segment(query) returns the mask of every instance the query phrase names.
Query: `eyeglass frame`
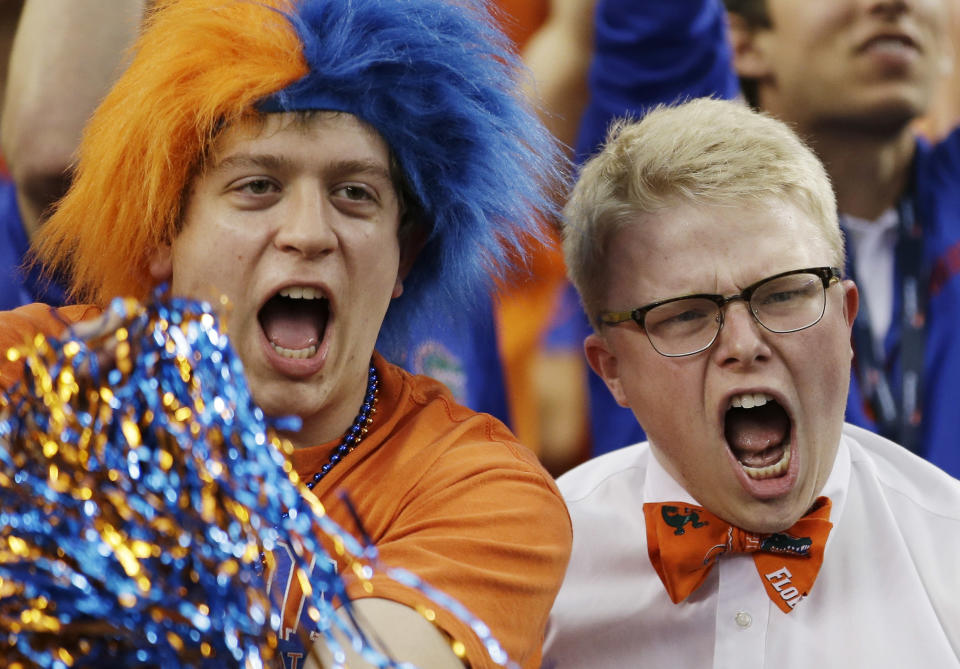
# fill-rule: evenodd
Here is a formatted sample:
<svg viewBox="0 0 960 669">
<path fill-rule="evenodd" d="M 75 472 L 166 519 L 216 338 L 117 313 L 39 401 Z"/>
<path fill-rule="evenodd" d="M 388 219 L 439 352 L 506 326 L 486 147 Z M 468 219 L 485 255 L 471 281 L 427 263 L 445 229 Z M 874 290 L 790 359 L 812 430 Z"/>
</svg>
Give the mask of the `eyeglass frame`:
<svg viewBox="0 0 960 669">
<path fill-rule="evenodd" d="M 724 307 L 731 302 L 738 300 L 744 301 L 753 319 L 767 331 L 777 334 L 783 334 L 800 331 L 816 325 L 822 319 L 826 309 L 826 292 L 829 287 L 843 278 L 842 270 L 835 267 L 826 266 L 820 267 L 797 269 L 779 273 L 759 280 L 748 286 L 739 293 L 728 296 L 702 293 L 685 295 L 661 300 L 627 311 L 601 311 L 598 316 L 598 321 L 601 325 L 614 326 L 633 320 L 644 333 L 654 350 L 666 357 L 684 357 L 697 354 L 711 347 L 719 334 L 724 324 Z M 770 281 L 787 276 L 804 273 L 813 274 L 821 278 L 824 294 L 824 307 L 819 317 L 811 323 L 802 327 L 785 330 L 775 330 L 762 322 L 750 306 L 753 293 L 762 285 Z M 662 305 L 688 299 L 704 299 L 714 302 L 718 308 L 719 322 L 715 333 L 708 343 L 695 351 L 679 354 L 669 354 L 661 352 L 650 338 L 644 324 L 645 317 L 649 311 Z"/>
</svg>

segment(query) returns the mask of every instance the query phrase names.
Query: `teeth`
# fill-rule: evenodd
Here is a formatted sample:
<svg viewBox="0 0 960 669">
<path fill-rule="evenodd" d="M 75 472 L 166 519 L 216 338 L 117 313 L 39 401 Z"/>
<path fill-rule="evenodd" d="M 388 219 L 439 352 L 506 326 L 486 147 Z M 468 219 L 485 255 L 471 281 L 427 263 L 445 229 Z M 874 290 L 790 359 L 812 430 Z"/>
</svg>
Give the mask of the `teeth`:
<svg viewBox="0 0 960 669">
<path fill-rule="evenodd" d="M 877 39 L 873 41 L 873 44 L 886 45 L 890 45 L 907 46 L 907 44 L 902 38 L 892 37 L 882 37 Z"/>
<path fill-rule="evenodd" d="M 730 408 L 740 408 L 749 409 L 765 405 L 768 402 L 773 400 L 773 397 L 765 393 L 745 393 L 731 398 L 730 403 Z"/>
<path fill-rule="evenodd" d="M 320 293 L 316 288 L 307 286 L 292 286 L 279 291 L 280 296 L 292 299 L 302 299 L 309 300 L 322 299 Z"/>
<path fill-rule="evenodd" d="M 279 346 L 271 342 L 271 345 L 275 351 L 284 357 L 298 359 L 302 359 L 309 358 L 315 355 L 317 351 L 317 346 L 313 345 L 303 349 L 290 349 Z"/>
<path fill-rule="evenodd" d="M 749 466 L 741 462 L 741 466 L 749 477 L 753 479 L 764 479 L 777 477 L 785 473 L 789 464 L 791 457 L 791 449 L 787 447 L 779 461 L 769 466 L 758 468 Z"/>
<path fill-rule="evenodd" d="M 884 37 L 872 41 L 869 45 L 868 49 L 882 50 L 899 51 L 905 49 L 912 49 L 912 45 L 901 39 L 893 37 Z"/>
</svg>

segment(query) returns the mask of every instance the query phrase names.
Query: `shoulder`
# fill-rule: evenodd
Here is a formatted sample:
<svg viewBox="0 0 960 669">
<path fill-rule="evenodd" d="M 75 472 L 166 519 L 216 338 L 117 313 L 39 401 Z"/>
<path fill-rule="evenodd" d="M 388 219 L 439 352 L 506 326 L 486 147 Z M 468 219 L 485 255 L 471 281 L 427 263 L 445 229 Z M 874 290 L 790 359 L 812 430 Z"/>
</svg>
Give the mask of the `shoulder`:
<svg viewBox="0 0 960 669">
<path fill-rule="evenodd" d="M 5 354 L 10 349 L 26 345 L 38 334 L 48 337 L 58 337 L 72 324 L 97 317 L 103 312 L 100 308 L 90 305 L 79 305 L 56 308 L 40 303 L 34 303 L 9 311 L 0 312 L 0 387 L 6 388 L 20 376 L 20 364 Z"/>
<path fill-rule="evenodd" d="M 634 484 L 642 484 L 651 455 L 648 441 L 618 449 L 591 459 L 572 469 L 556 480 L 565 497 L 570 501 L 577 501 L 596 493 L 604 487 L 617 484 L 624 481 Z"/>
<path fill-rule="evenodd" d="M 573 528 L 573 553 L 567 579 L 573 583 L 599 569 L 605 569 L 611 560 L 616 563 L 618 556 L 644 553 L 636 542 L 645 538 L 644 519 L 642 509 L 647 472 L 652 456 L 648 442 L 616 450 L 592 459 L 561 476 L 557 482 L 566 504 Z"/>
<path fill-rule="evenodd" d="M 590 571 L 613 556 L 633 553 L 632 547 L 635 537 L 645 537 L 642 509 L 647 472 L 652 456 L 648 443 L 644 443 L 619 449 L 594 458 L 562 475 L 557 481 L 567 507 L 574 533 L 574 548 L 570 571 Z M 601 544 L 608 551 L 596 551 Z"/>
<path fill-rule="evenodd" d="M 670 606 L 670 602 L 647 556 L 646 531 L 642 507 L 647 474 L 652 454 L 646 442 L 607 453 L 582 464 L 559 478 L 558 482 L 568 506 L 573 525 L 573 547 L 563 584 L 552 610 L 545 643 L 545 667 L 634 666 L 637 657 L 627 658 L 631 651 L 643 647 L 644 624 L 663 615 L 663 606 Z"/>
<path fill-rule="evenodd" d="M 951 192 L 955 189 L 957 175 L 960 175 L 960 125 L 942 140 L 932 145 L 925 139 L 921 137 L 917 139 L 916 169 L 918 189 L 922 191 L 926 187 L 939 187 L 936 191 L 942 195 L 942 189 L 947 188 L 947 192 Z"/>
<path fill-rule="evenodd" d="M 76 305 L 56 308 L 42 303 L 33 303 L 8 311 L 0 312 L 0 346 L 4 349 L 23 344 L 39 334 L 49 337 L 58 337 L 70 326 L 81 321 L 98 317 L 102 312 L 101 308 L 90 305 Z"/>
<path fill-rule="evenodd" d="M 453 450 L 461 458 L 470 458 L 470 451 L 488 463 L 499 458 L 541 471 L 539 461 L 530 449 L 521 444 L 509 428 L 493 415 L 473 410 L 459 403 L 444 384 L 428 376 L 412 374 L 395 365 L 384 362 L 382 366 L 386 384 L 393 396 L 391 421 L 393 438 L 403 435 L 405 440 L 415 436 L 423 447 L 432 446 L 436 455 Z"/>
<path fill-rule="evenodd" d="M 932 155 L 939 158 L 948 157 L 952 159 L 954 166 L 960 166 L 960 125 L 958 125 L 940 141 L 933 145 L 932 150 Z"/>
<path fill-rule="evenodd" d="M 33 303 L 8 311 L 0 312 L 0 327 L 8 328 L 12 327 L 31 328 L 37 333 L 58 336 L 69 326 L 78 322 L 98 317 L 104 312 L 101 308 L 93 305 L 74 305 L 62 307 L 55 307 L 41 303 Z"/>
<path fill-rule="evenodd" d="M 499 420 L 458 405 L 443 385 L 427 377 L 412 375 L 379 358 L 375 363 L 382 376 L 382 402 L 364 450 L 344 483 L 384 563 L 406 569 L 465 605 L 486 624 L 511 655 L 527 666 L 537 661 L 545 620 L 563 577 L 569 557 L 573 530 L 557 485 L 531 452 Z M 463 623 L 448 617 L 438 619 L 438 625 L 454 638 L 465 641 L 468 657 L 481 657 L 482 643 Z M 379 581 L 379 595 L 413 607 L 429 605 L 415 592 Z M 519 588 L 524 596 L 508 596 Z M 332 517 L 340 512 L 331 506 Z"/>
<path fill-rule="evenodd" d="M 594 458 L 574 468 L 556 480 L 568 504 L 587 502 L 594 497 L 601 497 L 612 494 L 624 488 L 630 489 L 639 493 L 642 489 L 651 453 L 647 441 L 639 444 L 615 450 Z"/>
<path fill-rule="evenodd" d="M 400 473 L 410 491 L 429 489 L 455 489 L 486 497 L 502 495 L 539 500 L 538 505 L 547 504 L 561 510 L 564 524 L 569 525 L 561 496 L 554 480 L 531 451 L 498 419 L 488 414 L 479 413 L 459 404 L 444 385 L 429 377 L 414 375 L 381 359 L 376 366 L 382 369 L 384 416 L 377 415 L 382 427 L 370 435 L 377 442 L 389 445 L 379 457 L 389 459 L 392 480 Z"/>
<path fill-rule="evenodd" d="M 864 563 L 875 557 L 879 548 L 885 564 L 879 569 L 887 571 L 888 587 L 891 597 L 907 588 L 920 592 L 923 602 L 915 612 L 919 621 L 927 601 L 954 648 L 960 648 L 960 603 L 955 595 L 960 589 L 960 572 L 957 568 L 957 556 L 960 552 L 960 481 L 894 443 L 859 428 L 845 426 L 844 439 L 851 450 L 851 496 L 844 505 L 853 509 L 853 513 L 840 527 L 847 526 L 843 534 L 854 543 L 847 542 L 847 559 L 851 564 Z"/>
<path fill-rule="evenodd" d="M 880 436 L 856 426 L 848 424 L 844 426 L 844 437 L 850 448 L 854 476 L 862 480 L 875 479 L 894 514 L 913 513 L 936 518 L 954 527 L 956 534 L 960 539 L 960 481 L 899 445 Z"/>
</svg>

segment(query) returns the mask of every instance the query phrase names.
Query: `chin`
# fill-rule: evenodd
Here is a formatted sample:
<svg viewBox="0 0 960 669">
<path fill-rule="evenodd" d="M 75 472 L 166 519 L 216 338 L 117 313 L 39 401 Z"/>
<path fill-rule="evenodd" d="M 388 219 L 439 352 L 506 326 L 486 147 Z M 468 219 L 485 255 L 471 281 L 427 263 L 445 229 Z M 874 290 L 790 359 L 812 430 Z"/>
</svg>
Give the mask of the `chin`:
<svg viewBox="0 0 960 669">
<path fill-rule="evenodd" d="M 769 534 L 786 530 L 804 515 L 806 509 L 800 510 L 800 507 L 786 501 L 778 502 L 759 502 L 752 500 L 737 509 L 738 513 L 732 518 L 724 518 L 734 525 L 743 530 L 760 534 Z"/>
<path fill-rule="evenodd" d="M 899 134 L 914 121 L 923 114 L 929 105 L 929 101 L 914 90 L 888 96 L 865 103 L 860 114 L 850 120 L 855 123 L 862 129 L 871 130 L 879 134 Z"/>
<path fill-rule="evenodd" d="M 300 387 L 306 384 L 302 382 L 293 382 L 272 380 L 264 382 L 250 379 L 251 390 L 254 400 L 267 416 L 274 418 L 289 416 L 302 416 L 306 411 L 305 402 Z M 315 392 L 310 394 L 316 397 L 319 393 Z"/>
</svg>

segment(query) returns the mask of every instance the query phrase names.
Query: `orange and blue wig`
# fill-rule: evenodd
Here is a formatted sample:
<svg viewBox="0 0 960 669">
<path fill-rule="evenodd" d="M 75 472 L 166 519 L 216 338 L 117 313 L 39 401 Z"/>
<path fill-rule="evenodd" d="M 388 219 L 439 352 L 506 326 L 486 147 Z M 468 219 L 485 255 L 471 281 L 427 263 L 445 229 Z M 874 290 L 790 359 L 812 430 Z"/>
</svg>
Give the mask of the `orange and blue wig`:
<svg viewBox="0 0 960 669">
<path fill-rule="evenodd" d="M 390 341 L 405 330 L 405 321 L 421 308 L 454 312 L 469 306 L 489 285 L 490 278 L 519 252 L 521 238 L 555 213 L 554 201 L 563 165 L 560 149 L 518 92 L 518 59 L 480 0 L 158 0 L 147 18 L 129 66 L 96 111 L 84 133 L 72 187 L 40 232 L 37 254 L 48 270 L 69 275 L 73 297 L 102 304 L 118 295 L 146 298 L 154 287 L 148 268 L 153 252 L 176 235 L 191 182 L 223 127 L 264 113 L 313 110 L 345 111 L 363 119 L 381 134 L 398 163 L 427 239 L 383 327 Z"/>
</svg>

